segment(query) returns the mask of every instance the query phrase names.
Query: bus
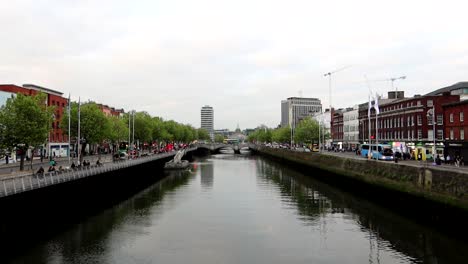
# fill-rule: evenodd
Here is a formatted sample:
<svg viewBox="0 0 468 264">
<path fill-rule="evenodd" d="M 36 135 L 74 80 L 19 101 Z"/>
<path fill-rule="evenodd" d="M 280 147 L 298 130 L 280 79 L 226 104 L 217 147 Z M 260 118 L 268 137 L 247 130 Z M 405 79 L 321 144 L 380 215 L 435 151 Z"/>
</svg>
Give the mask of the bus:
<svg viewBox="0 0 468 264">
<path fill-rule="evenodd" d="M 369 149 L 371 149 L 372 159 L 381 160 L 393 160 L 393 153 L 392 148 L 390 145 L 382 144 L 374 145 L 376 144 L 370 144 L 372 145 L 366 144 L 362 144 L 361 147 L 361 156 L 365 158 L 368 158 L 369 153 Z"/>
</svg>

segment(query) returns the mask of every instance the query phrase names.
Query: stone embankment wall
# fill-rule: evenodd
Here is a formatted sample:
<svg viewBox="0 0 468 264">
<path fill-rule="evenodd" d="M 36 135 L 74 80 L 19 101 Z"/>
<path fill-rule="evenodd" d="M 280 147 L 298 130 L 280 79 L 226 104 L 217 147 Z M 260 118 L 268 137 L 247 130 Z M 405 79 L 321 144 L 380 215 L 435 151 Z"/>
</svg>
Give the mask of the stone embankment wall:
<svg viewBox="0 0 468 264">
<path fill-rule="evenodd" d="M 311 153 L 297 152 L 281 149 L 277 149 L 261 147 L 254 147 L 256 152 L 278 159 L 294 163 L 317 168 L 334 173 L 338 176 L 345 177 L 362 182 L 426 199 L 447 205 L 468 210 L 468 173 L 463 173 L 423 164 L 420 166 L 415 166 L 385 162 L 379 162 L 372 160 L 347 158 L 340 156 L 327 155 L 316 153 Z"/>
</svg>

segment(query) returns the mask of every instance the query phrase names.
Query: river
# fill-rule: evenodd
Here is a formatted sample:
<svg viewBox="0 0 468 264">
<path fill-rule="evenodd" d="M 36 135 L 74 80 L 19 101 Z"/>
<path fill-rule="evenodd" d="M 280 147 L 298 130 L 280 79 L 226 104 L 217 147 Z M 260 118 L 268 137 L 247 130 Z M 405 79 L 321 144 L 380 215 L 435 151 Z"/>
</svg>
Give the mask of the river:
<svg viewBox="0 0 468 264">
<path fill-rule="evenodd" d="M 260 157 L 221 154 L 195 160 L 191 172 L 173 172 L 134 196 L 85 220 L 33 247 L 25 249 L 22 255 L 14 258 L 13 263 L 224 263 L 466 263 L 468 243 L 453 239 L 396 214 L 356 195 L 314 180 L 311 176 L 317 171 L 300 172 Z"/>
</svg>

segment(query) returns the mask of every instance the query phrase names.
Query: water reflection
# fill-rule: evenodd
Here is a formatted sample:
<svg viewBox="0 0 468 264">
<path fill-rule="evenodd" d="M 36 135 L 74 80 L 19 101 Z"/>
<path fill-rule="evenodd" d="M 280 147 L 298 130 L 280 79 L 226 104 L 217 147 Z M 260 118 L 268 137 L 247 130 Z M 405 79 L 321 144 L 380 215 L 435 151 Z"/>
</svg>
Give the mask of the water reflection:
<svg viewBox="0 0 468 264">
<path fill-rule="evenodd" d="M 209 188 L 213 187 L 214 179 L 214 167 L 212 162 L 204 162 L 199 164 L 198 168 L 200 171 L 200 182 L 202 187 L 206 189 L 211 189 Z"/>
<path fill-rule="evenodd" d="M 353 222 L 359 225 L 360 230 L 368 241 L 368 263 L 386 263 L 389 252 L 410 263 L 466 263 L 468 243 L 451 239 L 432 229 L 418 225 L 410 220 L 395 214 L 366 200 L 357 197 L 349 193 L 343 192 L 326 184 L 314 180 L 303 174 L 325 173 L 312 170 L 304 173 L 300 173 L 296 171 L 262 159 L 258 159 L 257 164 L 259 181 L 261 186 L 271 183 L 277 184 L 281 193 L 283 206 L 296 210 L 297 217 L 305 226 L 312 226 L 319 229 L 322 237 L 327 238 L 327 233 L 331 231 L 328 224 L 336 224 L 338 218 Z M 343 236 L 343 239 L 353 239 Z"/>
<path fill-rule="evenodd" d="M 28 254 L 12 260 L 11 263 L 104 263 L 109 262 L 109 253 L 117 248 L 112 248 L 116 241 L 127 241 L 124 243 L 132 243 L 132 238 L 140 236 L 146 233 L 145 229 L 151 226 L 153 221 L 157 220 L 161 214 L 161 210 L 152 210 L 153 208 L 157 209 L 165 197 L 175 189 L 185 185 L 194 176 L 185 170 L 184 172 L 172 172 L 166 177 L 130 199 L 119 204 L 86 221 L 80 223 L 70 230 L 57 236 L 48 243 L 44 245 L 40 245 L 31 250 Z M 175 204 L 168 203 L 169 208 Z"/>
<path fill-rule="evenodd" d="M 17 258 L 13 263 L 220 263 L 424 263 L 464 263 L 468 256 L 465 249 L 468 245 L 416 224 L 370 202 L 317 181 L 306 175 L 320 172 L 308 171 L 301 173 L 255 156 L 225 155 L 217 155 L 195 162 L 193 172 L 172 172 L 165 178 L 129 199 L 82 222 L 31 250 L 24 250 L 24 256 Z"/>
</svg>

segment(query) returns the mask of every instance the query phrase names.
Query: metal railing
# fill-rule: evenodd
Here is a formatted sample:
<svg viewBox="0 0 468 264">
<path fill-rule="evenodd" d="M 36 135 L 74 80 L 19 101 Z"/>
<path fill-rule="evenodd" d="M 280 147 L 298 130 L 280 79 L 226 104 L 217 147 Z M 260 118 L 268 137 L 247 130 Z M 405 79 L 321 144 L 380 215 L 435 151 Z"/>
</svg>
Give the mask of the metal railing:
<svg viewBox="0 0 468 264">
<path fill-rule="evenodd" d="M 68 169 L 61 171 L 46 172 L 42 174 L 32 174 L 7 177 L 0 179 L 0 197 L 3 197 L 40 188 L 58 184 L 105 173 L 118 170 L 169 157 L 174 156 L 176 152 L 171 152 L 167 153 L 163 153 L 140 157 L 135 159 L 123 160 L 119 160 L 99 165 L 81 166 L 83 167 L 72 169 Z M 188 148 L 187 152 L 195 150 L 197 148 Z"/>
</svg>

